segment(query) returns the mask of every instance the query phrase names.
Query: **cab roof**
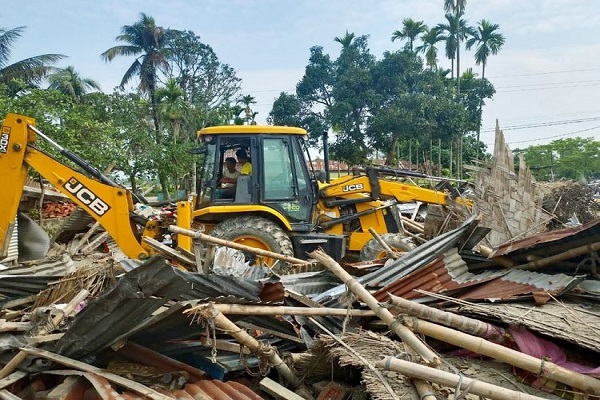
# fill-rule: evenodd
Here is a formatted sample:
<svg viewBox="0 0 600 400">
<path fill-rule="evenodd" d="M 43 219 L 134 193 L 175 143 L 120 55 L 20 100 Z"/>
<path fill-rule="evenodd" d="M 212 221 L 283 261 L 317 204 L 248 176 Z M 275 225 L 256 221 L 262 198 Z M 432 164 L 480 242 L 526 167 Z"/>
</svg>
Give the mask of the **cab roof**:
<svg viewBox="0 0 600 400">
<path fill-rule="evenodd" d="M 238 134 L 270 134 L 305 135 L 308 133 L 305 129 L 297 127 L 282 126 L 264 125 L 226 125 L 222 126 L 215 126 L 203 128 L 197 132 L 197 136 L 200 137 L 206 135 L 215 135 Z"/>
</svg>

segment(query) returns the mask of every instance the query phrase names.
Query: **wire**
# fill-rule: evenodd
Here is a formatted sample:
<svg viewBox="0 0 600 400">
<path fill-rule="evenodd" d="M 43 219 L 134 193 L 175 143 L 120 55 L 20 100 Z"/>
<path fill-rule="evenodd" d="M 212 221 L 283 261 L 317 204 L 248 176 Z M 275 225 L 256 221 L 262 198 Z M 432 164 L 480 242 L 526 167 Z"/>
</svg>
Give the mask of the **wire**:
<svg viewBox="0 0 600 400">
<path fill-rule="evenodd" d="M 512 141 L 506 143 L 508 144 L 515 144 L 533 142 L 542 141 L 546 140 L 551 139 L 568 136 L 577 134 L 600 128 L 600 125 L 597 126 L 572 132 L 561 134 L 551 136 L 547 136 L 542 138 L 533 139 L 518 141 Z M 493 145 L 489 143 L 485 145 Z"/>
</svg>

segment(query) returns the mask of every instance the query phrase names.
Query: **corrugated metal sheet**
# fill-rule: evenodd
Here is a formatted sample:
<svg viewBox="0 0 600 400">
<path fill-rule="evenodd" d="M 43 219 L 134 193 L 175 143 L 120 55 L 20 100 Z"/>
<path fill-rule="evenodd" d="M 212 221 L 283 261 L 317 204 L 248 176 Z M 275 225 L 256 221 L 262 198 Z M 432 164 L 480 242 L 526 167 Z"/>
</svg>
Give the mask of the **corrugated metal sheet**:
<svg viewBox="0 0 600 400">
<path fill-rule="evenodd" d="M 16 263 L 18 259 L 18 221 L 16 217 L 14 223 L 14 228 L 11 236 L 8 250 L 7 257 L 2 260 L 2 263 L 8 266 L 12 263 Z"/>
<path fill-rule="evenodd" d="M 455 248 L 450 250 L 426 266 L 392 282 L 386 286 L 374 293 L 374 297 L 380 301 L 385 301 L 388 297 L 388 293 L 408 299 L 412 299 L 424 296 L 414 289 L 419 289 L 434 293 L 439 293 L 458 289 L 480 284 L 498 277 L 507 273 L 506 271 L 488 271 L 476 275 L 468 271 L 468 266 L 460 256 Z"/>
<path fill-rule="evenodd" d="M 59 243 L 64 243 L 68 242 L 73 239 L 76 234 L 87 231 L 91 225 L 95 222 L 94 218 L 87 213 L 86 211 L 79 207 L 78 206 L 70 216 L 66 218 L 61 230 L 56 236 L 54 240 Z"/>
<path fill-rule="evenodd" d="M 392 260 L 383 267 L 376 271 L 363 276 L 356 280 L 366 287 L 380 289 L 395 281 L 428 264 L 452 248 L 458 247 L 459 243 L 467 239 L 470 233 L 477 226 L 478 222 L 476 216 L 472 216 L 458 228 L 438 236 L 412 250 L 397 260 Z M 341 284 L 317 296 L 312 299 L 326 306 L 335 307 L 343 307 L 337 298 L 346 292 L 346 284 Z"/>
<path fill-rule="evenodd" d="M 600 241 L 600 219 L 599 219 L 580 226 L 554 231 L 537 234 L 520 240 L 516 240 L 500 246 L 488 257 L 491 258 L 502 256 L 507 256 L 514 259 L 521 259 L 526 262 L 525 256 L 531 256 L 536 255 L 546 257 L 562 252 L 572 248 L 595 242 Z"/>
<path fill-rule="evenodd" d="M 585 278 L 582 276 L 572 276 L 561 274 L 551 274 L 553 275 L 521 270 L 513 270 L 503 276 L 480 286 L 471 289 L 464 293 L 459 294 L 453 297 L 466 300 L 476 300 L 480 299 L 493 300 L 502 300 L 519 298 L 540 292 L 556 295 L 575 287 Z"/>
<path fill-rule="evenodd" d="M 106 348 L 119 339 L 125 338 L 137 331 L 143 326 L 144 333 L 150 333 L 152 325 L 159 324 L 162 335 L 177 332 L 176 327 L 164 322 L 169 317 L 179 317 L 181 306 L 176 303 L 158 313 L 157 310 L 173 301 L 201 299 L 205 301 L 217 299 L 221 302 L 226 302 L 230 297 L 237 303 L 260 303 L 263 284 L 259 282 L 217 275 L 202 275 L 179 270 L 167 265 L 163 258 L 153 257 L 139 267 L 123 275 L 112 289 L 105 292 L 78 314 L 69 330 L 56 344 L 56 352 L 72 358 L 80 358 Z M 191 326 L 188 318 L 187 330 L 193 329 L 197 332 L 201 327 Z M 164 336 L 154 336 L 154 340 L 168 339 Z M 186 322 L 182 316 L 182 323 Z"/>
<path fill-rule="evenodd" d="M 454 248 L 425 267 L 391 283 L 375 293 L 374 297 L 381 301 L 387 300 L 387 293 L 409 299 L 425 297 L 414 289 L 419 289 L 433 293 L 454 292 L 453 297 L 468 300 L 506 300 L 530 295 L 534 293 L 542 292 L 556 294 L 575 287 L 584 277 L 575 277 L 562 274 L 551 275 L 521 270 L 513 270 L 487 271 L 477 274 L 470 273 L 465 263 Z"/>
</svg>

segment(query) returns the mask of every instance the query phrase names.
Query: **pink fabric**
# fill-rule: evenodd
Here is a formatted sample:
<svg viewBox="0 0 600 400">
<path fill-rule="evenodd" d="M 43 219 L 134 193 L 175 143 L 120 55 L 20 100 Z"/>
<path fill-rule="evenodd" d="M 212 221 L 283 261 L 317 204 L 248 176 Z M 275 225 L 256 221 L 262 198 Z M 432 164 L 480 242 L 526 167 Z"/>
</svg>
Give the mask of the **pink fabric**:
<svg viewBox="0 0 600 400">
<path fill-rule="evenodd" d="M 508 330 L 521 352 L 534 357 L 542 359 L 546 359 L 555 364 L 560 366 L 577 372 L 595 377 L 600 379 L 600 367 L 593 368 L 576 363 L 568 361 L 565 353 L 559 346 L 552 342 L 538 337 L 526 330 L 522 329 L 509 328 Z"/>
</svg>

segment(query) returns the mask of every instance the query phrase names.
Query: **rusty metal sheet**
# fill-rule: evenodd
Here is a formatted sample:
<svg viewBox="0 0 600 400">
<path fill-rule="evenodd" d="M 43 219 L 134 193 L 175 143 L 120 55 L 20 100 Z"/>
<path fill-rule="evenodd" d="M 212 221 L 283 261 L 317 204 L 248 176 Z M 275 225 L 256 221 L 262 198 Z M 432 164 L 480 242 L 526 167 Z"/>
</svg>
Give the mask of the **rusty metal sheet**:
<svg viewBox="0 0 600 400">
<path fill-rule="evenodd" d="M 496 248 L 488 258 L 493 258 L 501 256 L 507 256 L 513 258 L 523 258 L 526 256 L 536 255 L 546 257 L 562 252 L 572 248 L 596 242 L 600 240 L 600 218 L 583 225 L 549 232 L 545 232 L 507 243 Z"/>
<path fill-rule="evenodd" d="M 453 248 L 458 247 L 461 242 L 467 239 L 468 235 L 477 226 L 478 222 L 476 216 L 472 216 L 459 227 L 436 237 L 423 244 L 407 253 L 398 259 L 386 264 L 385 266 L 376 271 L 360 277 L 356 280 L 366 287 L 379 290 L 384 287 L 413 272 L 427 265 L 441 255 Z M 313 299 L 325 306 L 332 307 L 344 307 L 338 299 L 346 292 L 346 284 L 341 284 L 314 297 Z"/>
<path fill-rule="evenodd" d="M 468 266 L 460 256 L 457 249 L 451 249 L 426 266 L 392 282 L 374 293 L 374 297 L 380 301 L 385 301 L 388 297 L 388 293 L 408 299 L 423 297 L 424 296 L 414 289 L 419 289 L 434 293 L 438 293 L 462 289 L 475 285 L 479 285 L 484 282 L 492 280 L 507 273 L 506 271 L 487 271 L 477 275 L 468 271 Z"/>
<path fill-rule="evenodd" d="M 575 287 L 583 280 L 583 276 L 572 276 L 561 274 L 545 274 L 522 270 L 507 270 L 487 271 L 476 274 L 469 272 L 467 266 L 454 248 L 425 267 L 393 282 L 373 294 L 380 301 L 386 301 L 388 293 L 408 299 L 425 297 L 414 289 L 419 289 L 433 293 L 453 292 L 453 297 L 468 300 L 505 300 L 530 296 L 535 293 L 542 292 L 556 295 Z"/>
</svg>

